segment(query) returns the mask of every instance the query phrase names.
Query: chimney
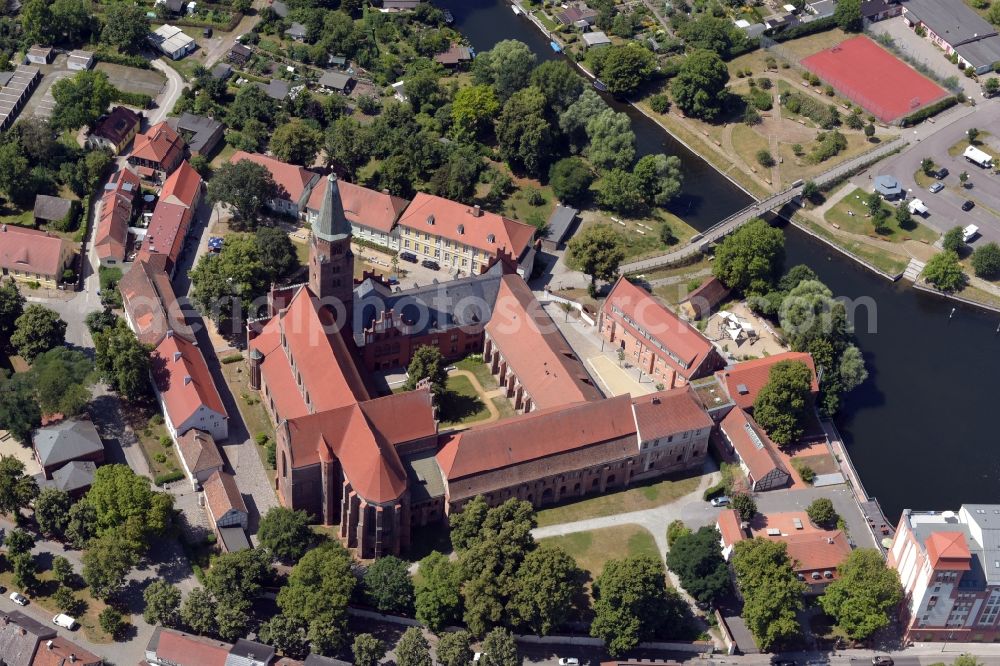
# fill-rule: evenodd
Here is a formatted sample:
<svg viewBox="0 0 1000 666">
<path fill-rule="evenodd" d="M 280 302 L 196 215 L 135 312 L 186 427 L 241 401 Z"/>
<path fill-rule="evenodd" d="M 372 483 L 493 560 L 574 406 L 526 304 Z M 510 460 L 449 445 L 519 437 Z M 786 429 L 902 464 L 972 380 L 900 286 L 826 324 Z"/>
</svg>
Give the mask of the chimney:
<svg viewBox="0 0 1000 666">
<path fill-rule="evenodd" d="M 46 642 L 46 646 L 48 650 L 52 650 L 54 642 L 51 639 Z"/>
<path fill-rule="evenodd" d="M 477 218 L 482 216 L 482 210 L 480 206 L 481 205 L 476 204 L 472 209 L 471 212 L 473 216 L 473 217 L 477 217 Z"/>
<path fill-rule="evenodd" d="M 658 397 L 654 397 L 651 401 L 652 404 L 657 405 L 661 404 L 661 399 Z"/>
<path fill-rule="evenodd" d="M 76 661 L 76 658 L 75 653 L 71 653 L 69 656 L 69 661 L 72 663 Z"/>
</svg>

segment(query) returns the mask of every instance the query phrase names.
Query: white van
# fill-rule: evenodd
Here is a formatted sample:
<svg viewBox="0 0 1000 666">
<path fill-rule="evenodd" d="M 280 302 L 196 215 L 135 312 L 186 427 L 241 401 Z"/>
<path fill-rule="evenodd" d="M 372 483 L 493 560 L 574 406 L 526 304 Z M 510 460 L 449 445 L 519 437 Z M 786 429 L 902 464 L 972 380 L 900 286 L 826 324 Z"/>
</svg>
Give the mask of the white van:
<svg viewBox="0 0 1000 666">
<path fill-rule="evenodd" d="M 55 616 L 52 619 L 53 624 L 68 630 L 73 630 L 77 623 L 75 619 L 67 615 L 61 613 Z"/>
</svg>

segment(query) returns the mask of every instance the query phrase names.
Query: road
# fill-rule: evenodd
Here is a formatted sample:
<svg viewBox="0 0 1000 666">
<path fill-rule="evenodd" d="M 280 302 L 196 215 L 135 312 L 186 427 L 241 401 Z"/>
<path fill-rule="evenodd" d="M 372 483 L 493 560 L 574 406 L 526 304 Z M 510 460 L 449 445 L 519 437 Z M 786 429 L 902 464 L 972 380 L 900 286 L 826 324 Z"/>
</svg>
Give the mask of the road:
<svg viewBox="0 0 1000 666">
<path fill-rule="evenodd" d="M 157 98 L 157 108 L 148 111 L 146 115 L 149 126 L 153 126 L 164 120 L 172 109 L 187 84 L 176 70 L 160 59 L 151 60 L 151 66 L 166 75 L 166 81 L 163 91 Z"/>
</svg>

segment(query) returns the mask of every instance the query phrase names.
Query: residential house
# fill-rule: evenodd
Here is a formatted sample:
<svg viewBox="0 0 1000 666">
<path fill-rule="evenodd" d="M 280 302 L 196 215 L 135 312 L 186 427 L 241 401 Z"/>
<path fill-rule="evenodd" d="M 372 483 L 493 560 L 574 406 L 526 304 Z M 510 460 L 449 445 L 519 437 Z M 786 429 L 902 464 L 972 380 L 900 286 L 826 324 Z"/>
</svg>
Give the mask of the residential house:
<svg viewBox="0 0 1000 666">
<path fill-rule="evenodd" d="M 4 224 L 0 226 L 0 277 L 10 277 L 19 282 L 27 284 L 37 283 L 47 288 L 56 288 L 63 278 L 63 272 L 71 263 L 74 255 L 72 246 L 57 236 L 44 231 L 11 225 Z"/>
<path fill-rule="evenodd" d="M 241 638 L 236 641 L 231 650 L 227 659 L 226 666 L 269 666 L 275 658 L 275 651 L 273 647 L 256 642 Z"/>
<path fill-rule="evenodd" d="M 473 58 L 473 51 L 467 46 L 456 44 L 451 44 L 447 50 L 434 56 L 435 62 L 447 67 L 456 67 L 465 63 L 471 62 Z"/>
<path fill-rule="evenodd" d="M 680 305 L 681 313 L 690 320 L 700 320 L 709 317 L 717 308 L 723 302 L 729 297 L 730 292 L 720 280 L 713 276 L 709 276 L 696 288 L 690 292 L 686 298 Z"/>
<path fill-rule="evenodd" d="M 151 44 L 173 60 L 177 60 L 194 51 L 197 45 L 194 39 L 189 36 L 179 27 L 164 24 L 148 35 L 147 39 Z"/>
<path fill-rule="evenodd" d="M 57 638 L 56 630 L 31 618 L 18 610 L 8 612 L 0 612 L 0 662 L 8 666 L 32 666 L 34 656 L 39 645 L 44 641 Z"/>
<path fill-rule="evenodd" d="M 1000 32 L 965 3 L 940 2 L 935 0 L 903 0 L 902 5 L 904 18 L 910 26 L 922 26 L 926 32 L 926 38 L 949 55 L 956 55 L 960 64 L 973 68 L 978 75 L 992 71 L 994 65 L 1000 62 Z"/>
<path fill-rule="evenodd" d="M 606 47 L 611 45 L 611 39 L 602 31 L 595 31 L 591 32 L 586 32 L 582 34 L 582 39 L 587 49 L 594 48 Z"/>
<path fill-rule="evenodd" d="M 223 461 L 217 445 L 211 435 L 196 428 L 192 428 L 176 439 L 176 444 L 185 473 L 193 487 L 197 490 L 201 486 L 214 474 L 223 471 Z"/>
<path fill-rule="evenodd" d="M 796 577 L 807 586 L 807 594 L 820 594 L 829 583 L 839 578 L 838 568 L 850 555 L 852 547 L 845 533 L 839 529 L 828 530 L 815 526 L 804 511 L 777 513 L 759 513 L 749 522 L 742 522 L 734 509 L 726 509 L 719 514 L 716 526 L 720 533 L 724 559 L 729 561 L 737 543 L 749 538 L 761 538 L 786 544 L 789 559 Z"/>
<path fill-rule="evenodd" d="M 575 230 L 578 220 L 579 210 L 562 204 L 556 205 L 546 224 L 547 233 L 541 240 L 542 249 L 554 252 L 565 247 L 565 243 Z"/>
<path fill-rule="evenodd" d="M 203 486 L 204 490 L 206 508 L 213 527 L 217 532 L 221 542 L 227 552 L 232 552 L 246 549 L 246 537 L 244 532 L 248 525 L 248 510 L 233 475 L 218 469 L 208 477 Z"/>
<path fill-rule="evenodd" d="M 196 342 L 169 331 L 152 353 L 152 372 L 154 386 L 164 415 L 167 428 L 173 438 L 180 437 L 193 427 L 208 433 L 217 441 L 225 440 L 228 435 L 228 415 L 202 353 Z"/>
<path fill-rule="evenodd" d="M 145 662 L 150 666 L 226 666 L 227 661 L 232 645 L 227 643 L 166 628 L 161 626 L 156 626 L 145 650 Z"/>
<path fill-rule="evenodd" d="M 35 458 L 42 467 L 47 478 L 52 478 L 53 471 L 71 461 L 88 461 L 98 464 L 103 463 L 105 458 L 104 445 L 92 421 L 81 419 L 67 419 L 54 424 L 37 429 L 32 438 Z"/>
<path fill-rule="evenodd" d="M 34 476 L 39 489 L 52 488 L 68 493 L 74 499 L 81 497 L 90 487 L 93 483 L 97 467 L 94 462 L 76 460 L 67 463 L 53 471 L 50 479 L 46 479 L 44 471 Z"/>
<path fill-rule="evenodd" d="M 267 96 L 279 102 L 283 101 L 289 96 L 290 88 L 290 84 L 286 81 L 279 79 L 272 79 L 266 84 L 256 82 L 255 84 L 264 91 Z"/>
<path fill-rule="evenodd" d="M 30 666 L 102 666 L 103 658 L 60 636 L 57 635 L 38 643 Z"/>
<path fill-rule="evenodd" d="M 518 274 L 530 275 L 534 260 L 533 242 L 535 227 L 481 209 L 478 205 L 470 206 L 433 195 L 419 192 L 398 220 L 401 251 L 413 253 L 418 260 L 429 259 L 435 261 L 450 273 L 472 275 L 482 272 L 499 252 L 510 255 L 518 263 Z"/>
<path fill-rule="evenodd" d="M 680 386 L 692 380 L 707 376 L 725 366 L 725 361 L 713 345 L 702 333 L 669 310 L 653 296 L 624 278 L 619 278 L 606 299 L 599 315 L 598 329 L 604 339 L 622 351 L 625 359 L 649 375 L 656 382 L 667 388 Z"/>
<path fill-rule="evenodd" d="M 140 114 L 126 107 L 116 106 L 107 115 L 100 117 L 87 136 L 86 147 L 93 149 L 109 149 L 113 154 L 118 155 L 132 142 L 139 130 L 142 118 Z"/>
<path fill-rule="evenodd" d="M 289 12 L 288 8 L 286 4 L 280 0 L 275 0 L 269 4 L 273 12 L 280 18 L 287 18 Z"/>
<path fill-rule="evenodd" d="M 350 224 L 352 236 L 394 250 L 399 250 L 399 235 L 396 229 L 396 222 L 409 204 L 407 200 L 391 195 L 386 191 L 375 190 L 344 181 L 337 181 L 345 217 Z M 305 218 L 310 225 L 318 218 L 329 180 L 321 177 L 314 185 L 306 205 Z"/>
<path fill-rule="evenodd" d="M 244 66 L 252 57 L 252 51 L 246 46 L 237 42 L 230 49 L 227 55 L 227 60 L 232 63 L 240 67 Z"/>
<path fill-rule="evenodd" d="M 421 0 L 382 0 L 382 6 L 385 11 L 403 11 L 412 10 L 419 6 Z"/>
<path fill-rule="evenodd" d="M 94 52 L 79 50 L 74 50 L 69 53 L 67 65 L 68 69 L 76 71 L 83 71 L 91 69 L 94 65 L 95 61 Z"/>
<path fill-rule="evenodd" d="M 140 175 L 148 179 L 161 180 L 170 174 L 184 160 L 185 143 L 183 138 L 166 122 L 161 122 L 148 129 L 145 133 L 141 133 L 136 136 L 132 151 L 128 158 L 128 163 L 135 167 Z"/>
<path fill-rule="evenodd" d="M 61 222 L 69 217 L 74 207 L 74 201 L 68 199 L 41 194 L 36 195 L 33 216 L 36 225 Z"/>
<path fill-rule="evenodd" d="M 318 86 L 323 90 L 327 92 L 337 92 L 343 94 L 348 94 L 355 83 L 354 78 L 344 72 L 326 71 L 318 81 Z"/>
<path fill-rule="evenodd" d="M 768 382 L 771 370 L 777 363 L 788 361 L 804 363 L 812 373 L 813 379 L 811 390 L 814 396 L 819 393 L 819 385 L 814 362 L 810 354 L 802 352 L 785 352 L 770 356 L 739 363 L 719 371 L 717 375 L 731 398 L 740 409 L 752 412 L 754 403 L 759 392 Z"/>
<path fill-rule="evenodd" d="M 903 12 L 903 8 L 899 0 L 861 0 L 860 7 L 862 19 L 866 25 L 890 18 L 898 16 Z"/>
<path fill-rule="evenodd" d="M 225 81 L 232 77 L 234 72 L 232 65 L 225 63 L 220 63 L 211 69 L 211 74 L 212 78 L 223 81 Z"/>
<path fill-rule="evenodd" d="M 224 125 L 217 120 L 204 116 L 200 116 L 185 112 L 180 116 L 172 120 L 173 127 L 181 136 L 186 144 L 191 156 L 201 155 L 206 156 L 212 154 L 224 135 Z"/>
<path fill-rule="evenodd" d="M 556 20 L 561 24 L 567 26 L 574 26 L 582 22 L 588 26 L 592 26 L 596 21 L 599 13 L 582 2 L 571 5 L 561 12 L 555 15 Z"/>
<path fill-rule="evenodd" d="M 99 214 L 93 242 L 101 266 L 118 266 L 126 261 L 128 230 L 134 215 L 137 198 L 141 192 L 141 183 L 137 175 L 126 167 L 113 173 L 105 185 L 99 205 Z"/>
<path fill-rule="evenodd" d="M 54 57 L 55 52 L 52 47 L 43 47 L 36 44 L 29 48 L 26 53 L 26 61 L 29 63 L 39 65 L 45 65 L 51 63 Z"/>
<path fill-rule="evenodd" d="M 777 448 L 764 431 L 746 412 L 739 408 L 734 408 L 720 422 L 720 432 L 728 447 L 728 453 L 736 456 L 752 491 L 759 492 L 786 487 L 791 481 L 791 476 L 782 460 Z"/>
<path fill-rule="evenodd" d="M 202 196 L 202 179 L 194 168 L 185 160 L 167 179 L 162 189 L 138 253 L 138 258 L 145 259 L 155 254 L 162 254 L 166 256 L 165 270 L 171 279 L 184 247 L 184 242 L 198 209 Z"/>
<path fill-rule="evenodd" d="M 1000 638 L 1000 561 L 1000 504 L 965 504 L 957 511 L 924 511 L 904 510 L 888 554 L 888 566 L 897 570 L 904 590 L 904 601 L 900 610 L 905 640 L 927 642 L 994 642 Z"/>
<path fill-rule="evenodd" d="M 275 199 L 268 202 L 268 208 L 275 212 L 296 217 L 300 216 L 305 210 L 314 186 L 320 181 L 319 175 L 302 167 L 282 162 L 272 157 L 260 154 L 237 151 L 230 159 L 230 163 L 237 163 L 243 160 L 248 160 L 267 168 L 280 190 L 279 196 Z"/>
<path fill-rule="evenodd" d="M 305 41 L 308 31 L 306 27 L 302 24 L 297 22 L 292 22 L 290 27 L 285 30 L 284 34 L 294 41 L 301 42 Z"/>
</svg>

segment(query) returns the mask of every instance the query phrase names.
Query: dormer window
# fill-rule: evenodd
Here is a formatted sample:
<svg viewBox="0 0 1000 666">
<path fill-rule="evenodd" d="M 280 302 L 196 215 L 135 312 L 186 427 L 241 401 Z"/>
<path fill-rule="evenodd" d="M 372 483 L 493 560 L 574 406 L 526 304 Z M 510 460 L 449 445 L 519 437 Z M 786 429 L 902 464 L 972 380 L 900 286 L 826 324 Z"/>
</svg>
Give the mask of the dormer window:
<svg viewBox="0 0 1000 666">
<path fill-rule="evenodd" d="M 487 237 L 487 242 L 492 244 L 495 243 L 495 235 L 490 233 Z"/>
<path fill-rule="evenodd" d="M 433 214 L 429 215 L 428 215 L 426 220 L 428 225 L 433 226 L 435 223 L 435 218 Z"/>
<path fill-rule="evenodd" d="M 460 235 L 464 234 L 464 225 L 460 224 L 459 224 L 457 228 L 457 233 Z"/>
</svg>

